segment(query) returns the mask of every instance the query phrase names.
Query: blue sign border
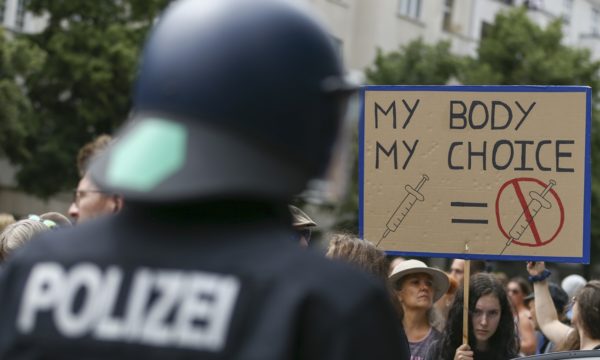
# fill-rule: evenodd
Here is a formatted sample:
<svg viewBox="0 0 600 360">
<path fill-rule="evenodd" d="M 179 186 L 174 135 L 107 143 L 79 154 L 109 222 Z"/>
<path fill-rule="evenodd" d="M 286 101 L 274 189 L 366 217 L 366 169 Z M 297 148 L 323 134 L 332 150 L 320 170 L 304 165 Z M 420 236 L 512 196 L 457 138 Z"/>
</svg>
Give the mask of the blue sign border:
<svg viewBox="0 0 600 360">
<path fill-rule="evenodd" d="M 468 259 L 514 261 L 543 261 L 580 263 L 590 264 L 591 218 L 591 136 L 592 88 L 587 86 L 547 86 L 525 85 L 504 86 L 492 85 L 455 85 L 451 86 L 431 85 L 372 85 L 360 87 L 359 149 L 359 237 L 364 239 L 364 130 L 365 96 L 367 91 L 420 91 L 443 92 L 553 92 L 563 93 L 580 92 L 586 93 L 586 124 L 585 147 L 584 202 L 583 257 L 524 256 L 516 255 L 502 255 L 455 253 L 438 253 L 390 251 L 385 252 L 390 255 L 396 255 L 421 257 L 459 258 Z"/>
</svg>

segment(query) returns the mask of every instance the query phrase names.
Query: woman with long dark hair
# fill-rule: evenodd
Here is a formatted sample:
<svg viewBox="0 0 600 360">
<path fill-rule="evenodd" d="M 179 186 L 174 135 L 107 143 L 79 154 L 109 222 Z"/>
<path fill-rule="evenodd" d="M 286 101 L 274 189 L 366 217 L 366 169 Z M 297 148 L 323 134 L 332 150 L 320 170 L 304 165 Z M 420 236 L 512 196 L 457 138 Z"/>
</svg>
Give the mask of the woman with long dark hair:
<svg viewBox="0 0 600 360">
<path fill-rule="evenodd" d="M 515 327 L 511 309 L 507 295 L 503 287 L 492 274 L 481 273 L 472 276 L 470 280 L 469 293 L 469 338 L 468 345 L 462 345 L 463 319 L 463 304 L 464 300 L 462 287 L 457 292 L 455 300 L 450 309 L 445 329 L 442 338 L 434 344 L 427 355 L 427 359 L 436 360 L 442 359 L 447 360 L 502 360 L 514 358 L 518 355 L 518 345 L 515 333 Z"/>
</svg>

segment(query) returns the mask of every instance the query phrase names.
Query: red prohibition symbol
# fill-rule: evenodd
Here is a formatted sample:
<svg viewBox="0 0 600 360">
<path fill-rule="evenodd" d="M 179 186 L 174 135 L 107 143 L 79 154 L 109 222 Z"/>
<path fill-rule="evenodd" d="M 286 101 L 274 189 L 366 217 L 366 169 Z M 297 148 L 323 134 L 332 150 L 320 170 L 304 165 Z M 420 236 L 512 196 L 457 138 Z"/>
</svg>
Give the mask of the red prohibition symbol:
<svg viewBox="0 0 600 360">
<path fill-rule="evenodd" d="M 553 241 L 563 228 L 565 214 L 563 205 L 560 198 L 554 189 L 550 189 L 548 192 L 554 200 L 552 203 L 557 205 L 560 212 L 560 220 L 556 229 L 549 238 L 542 239 L 538 230 L 535 220 L 530 211 L 529 206 L 530 199 L 523 194 L 521 184 L 532 183 L 539 185 L 542 190 L 549 185 L 535 178 L 516 178 L 507 181 L 501 187 L 498 192 L 495 205 L 495 211 L 498 228 L 506 239 L 510 239 L 511 237 L 505 227 L 507 225 L 509 229 L 517 219 L 518 214 L 522 213 L 529 224 L 528 231 L 532 233 L 535 243 L 523 242 L 513 238 L 512 243 L 523 246 L 536 247 L 541 247 Z M 520 208 L 515 209 L 515 213 L 514 220 L 510 220 L 511 224 L 502 224 L 500 216 L 499 205 L 501 198 L 505 196 L 513 196 L 513 190 L 519 202 Z"/>
</svg>

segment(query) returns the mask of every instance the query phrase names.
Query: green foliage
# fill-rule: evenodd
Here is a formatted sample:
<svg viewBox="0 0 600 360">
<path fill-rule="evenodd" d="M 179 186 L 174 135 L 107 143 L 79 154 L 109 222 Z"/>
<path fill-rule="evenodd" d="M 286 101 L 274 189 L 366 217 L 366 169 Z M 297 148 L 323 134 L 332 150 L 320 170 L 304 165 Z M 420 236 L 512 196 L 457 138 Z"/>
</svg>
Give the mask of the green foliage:
<svg viewBox="0 0 600 360">
<path fill-rule="evenodd" d="M 75 160 L 78 149 L 84 144 L 102 133 L 112 133 L 126 118 L 131 107 L 130 92 L 142 43 L 150 27 L 159 13 L 167 4 L 169 0 L 109 0 L 97 1 L 31 0 L 28 8 L 36 14 L 45 14 L 49 17 L 47 27 L 42 33 L 26 36 L 31 49 L 40 49 L 41 55 L 32 56 L 41 65 L 23 75 L 30 100 L 24 102 L 32 111 L 21 111 L 11 118 L 23 138 L 9 139 L 1 145 L 12 162 L 18 165 L 17 179 L 20 187 L 27 192 L 44 197 L 74 186 L 77 180 Z"/>
<path fill-rule="evenodd" d="M 35 131 L 35 125 L 30 121 L 33 117 L 32 106 L 27 93 L 23 85 L 23 79 L 39 70 L 44 59 L 44 54 L 40 49 L 30 44 L 24 39 L 17 37 L 13 39 L 8 38 L 4 32 L 0 29 L 0 154 L 8 157 L 15 162 L 31 160 L 32 154 L 27 145 L 28 134 Z"/>
<path fill-rule="evenodd" d="M 546 85 L 587 85 L 595 88 L 600 85 L 598 71 L 600 67 L 600 62 L 592 61 L 588 50 L 568 47 L 561 43 L 562 35 L 561 22 L 557 20 L 543 29 L 531 21 L 527 16 L 525 8 L 516 8 L 509 12 L 499 13 L 496 18 L 494 25 L 490 26 L 485 37 L 481 40 L 477 59 L 469 61 L 459 76 L 460 81 L 465 84 L 491 84 L 510 85 L 523 84 Z"/>
<path fill-rule="evenodd" d="M 457 73 L 461 61 L 460 57 L 450 54 L 450 42 L 440 42 L 434 45 L 427 45 L 420 38 L 402 47 L 399 51 L 395 51 L 384 55 L 381 50 L 378 50 L 374 65 L 372 68 L 366 70 L 367 80 L 372 84 L 408 84 L 431 85 L 444 85 L 451 77 Z"/>
</svg>

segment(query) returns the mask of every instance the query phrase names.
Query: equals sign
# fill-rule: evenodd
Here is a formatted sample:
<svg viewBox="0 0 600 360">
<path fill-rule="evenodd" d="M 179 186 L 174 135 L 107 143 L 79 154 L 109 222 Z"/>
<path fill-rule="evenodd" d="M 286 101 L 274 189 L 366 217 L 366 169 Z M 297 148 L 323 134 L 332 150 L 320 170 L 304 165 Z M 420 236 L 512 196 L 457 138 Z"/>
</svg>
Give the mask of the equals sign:
<svg viewBox="0 0 600 360">
<path fill-rule="evenodd" d="M 488 203 L 466 202 L 452 202 L 449 204 L 453 207 L 459 207 L 463 208 L 467 207 L 474 208 L 488 208 Z M 451 221 L 454 224 L 488 224 L 488 219 L 474 219 L 456 218 L 452 218 Z"/>
</svg>

